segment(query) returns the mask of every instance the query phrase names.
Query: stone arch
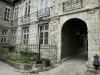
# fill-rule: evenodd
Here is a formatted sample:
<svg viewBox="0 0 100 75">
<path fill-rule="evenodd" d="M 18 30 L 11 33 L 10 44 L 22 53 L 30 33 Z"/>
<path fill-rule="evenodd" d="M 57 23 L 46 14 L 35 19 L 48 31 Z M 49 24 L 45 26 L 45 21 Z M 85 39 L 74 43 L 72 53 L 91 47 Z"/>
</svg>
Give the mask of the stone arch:
<svg viewBox="0 0 100 75">
<path fill-rule="evenodd" d="M 63 24 L 61 31 L 61 59 L 64 59 L 68 57 L 73 56 L 77 54 L 81 53 L 85 51 L 88 51 L 88 31 L 87 24 L 85 23 L 86 22 L 78 18 L 72 18 L 68 20 Z"/>
</svg>

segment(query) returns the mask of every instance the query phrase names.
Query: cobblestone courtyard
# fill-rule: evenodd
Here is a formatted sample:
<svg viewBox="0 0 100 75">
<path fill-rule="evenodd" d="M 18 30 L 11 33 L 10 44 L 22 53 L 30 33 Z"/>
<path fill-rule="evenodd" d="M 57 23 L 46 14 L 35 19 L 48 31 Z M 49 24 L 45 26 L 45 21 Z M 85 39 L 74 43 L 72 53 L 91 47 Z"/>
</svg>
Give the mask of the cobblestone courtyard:
<svg viewBox="0 0 100 75">
<path fill-rule="evenodd" d="M 92 72 L 87 72 L 87 74 L 85 74 L 87 70 L 86 66 L 85 65 L 85 64 L 87 60 L 86 54 L 81 54 L 77 56 L 75 56 L 75 57 L 68 60 L 62 63 L 55 68 L 48 71 L 40 72 L 37 74 L 31 74 L 21 73 L 17 72 L 12 69 L 11 68 L 11 67 L 6 64 L 2 62 L 0 62 L 0 75 L 98 75 Z"/>
<path fill-rule="evenodd" d="M 8 65 L 2 62 L 0 62 L 0 75 L 23 75 L 20 73 L 16 72 L 11 69 L 9 68 L 12 68 Z"/>
<path fill-rule="evenodd" d="M 52 69 L 49 71 L 43 73 L 42 71 L 39 75 L 85 75 L 86 69 L 85 64 L 87 59 L 86 54 L 82 54 L 80 55 L 79 55 L 64 62 L 60 64 L 61 65 L 57 67 L 53 69 Z"/>
</svg>

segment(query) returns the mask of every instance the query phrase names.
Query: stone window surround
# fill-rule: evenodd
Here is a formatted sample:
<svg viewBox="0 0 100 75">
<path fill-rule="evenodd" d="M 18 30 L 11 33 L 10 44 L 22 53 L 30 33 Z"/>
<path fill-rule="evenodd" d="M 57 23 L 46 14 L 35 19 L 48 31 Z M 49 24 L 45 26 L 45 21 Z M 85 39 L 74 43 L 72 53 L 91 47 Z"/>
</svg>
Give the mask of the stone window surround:
<svg viewBox="0 0 100 75">
<path fill-rule="evenodd" d="M 25 9 L 24 18 L 28 18 L 30 15 L 30 8 L 31 0 L 30 0 L 26 2 L 25 3 Z"/>
<path fill-rule="evenodd" d="M 40 25 L 40 42 L 41 46 L 47 46 L 48 45 L 48 34 L 49 28 L 49 24 L 48 23 L 46 24 Z M 47 26 L 47 30 L 46 28 Z M 45 35 L 46 33 L 47 35 Z"/>
<path fill-rule="evenodd" d="M 9 22 L 10 17 L 10 13 L 11 9 L 8 5 L 7 7 L 6 5 L 4 15 L 4 20 Z M 7 9 L 7 10 L 6 11 L 6 9 Z M 6 14 L 5 15 L 5 13 L 6 13 Z"/>
<path fill-rule="evenodd" d="M 29 26 L 25 26 L 27 27 L 22 27 L 22 44 L 26 45 L 27 43 L 28 45 L 29 35 Z"/>
<path fill-rule="evenodd" d="M 16 44 L 16 29 L 12 29 L 12 44 Z"/>
<path fill-rule="evenodd" d="M 3 43 L 7 43 L 7 34 L 8 30 L 6 29 L 2 29 L 2 33 L 1 42 Z"/>
<path fill-rule="evenodd" d="M 15 7 L 14 12 L 14 21 L 17 21 L 18 19 L 18 17 L 19 7 Z"/>
</svg>

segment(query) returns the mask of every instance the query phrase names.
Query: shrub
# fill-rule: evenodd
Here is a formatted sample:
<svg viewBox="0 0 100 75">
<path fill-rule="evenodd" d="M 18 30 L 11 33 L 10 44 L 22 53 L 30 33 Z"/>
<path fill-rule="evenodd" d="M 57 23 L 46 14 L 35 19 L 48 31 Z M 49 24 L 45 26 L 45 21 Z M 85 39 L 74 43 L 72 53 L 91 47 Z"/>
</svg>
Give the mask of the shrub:
<svg viewBox="0 0 100 75">
<path fill-rule="evenodd" d="M 46 67 L 52 66 L 51 65 L 51 63 L 49 59 L 42 59 L 42 60 L 44 63 Z"/>
<path fill-rule="evenodd" d="M 32 52 L 27 52 L 21 51 L 21 57 L 24 63 L 28 63 L 33 62 L 37 60 L 37 57 L 38 53 Z"/>
</svg>

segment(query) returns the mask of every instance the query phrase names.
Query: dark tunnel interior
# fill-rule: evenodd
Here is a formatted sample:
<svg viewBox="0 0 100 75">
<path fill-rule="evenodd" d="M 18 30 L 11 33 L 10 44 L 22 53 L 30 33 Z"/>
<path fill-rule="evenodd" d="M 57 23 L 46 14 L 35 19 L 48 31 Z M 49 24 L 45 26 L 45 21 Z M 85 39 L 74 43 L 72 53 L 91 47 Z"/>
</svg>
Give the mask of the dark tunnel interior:
<svg viewBox="0 0 100 75">
<path fill-rule="evenodd" d="M 62 35 L 61 43 L 62 41 L 61 47 L 62 51 L 61 52 L 61 59 L 63 59 L 70 56 L 76 55 L 83 52 L 88 50 L 88 43 L 87 38 L 88 40 L 87 33 L 87 26 L 85 22 L 79 19 L 75 18 L 71 19 L 65 22 L 62 28 L 62 33 L 61 37 Z"/>
</svg>

